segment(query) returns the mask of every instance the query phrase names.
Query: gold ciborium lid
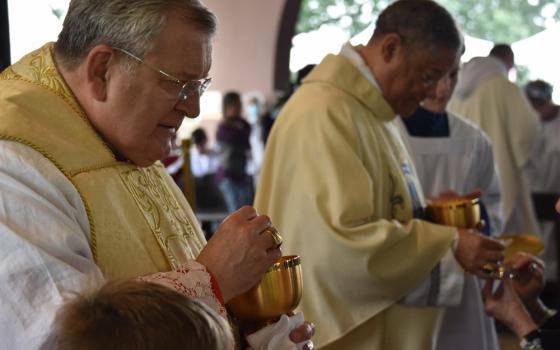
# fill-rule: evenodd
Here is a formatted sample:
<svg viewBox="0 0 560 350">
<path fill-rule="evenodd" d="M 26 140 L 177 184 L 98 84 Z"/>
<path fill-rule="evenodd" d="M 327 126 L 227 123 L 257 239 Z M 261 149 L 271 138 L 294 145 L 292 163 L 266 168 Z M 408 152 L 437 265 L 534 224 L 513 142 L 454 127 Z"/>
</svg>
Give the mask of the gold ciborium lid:
<svg viewBox="0 0 560 350">
<path fill-rule="evenodd" d="M 230 301 L 227 305 L 228 310 L 235 316 L 242 320 L 267 323 L 276 321 L 282 314 L 286 314 L 294 310 L 299 303 L 302 295 L 302 278 L 300 257 L 296 255 L 284 256 L 267 271 L 259 283 L 248 291 Z"/>
<path fill-rule="evenodd" d="M 481 222 L 480 198 L 472 195 L 466 195 L 468 196 L 446 199 L 440 199 L 430 202 L 425 209 L 427 220 L 443 225 L 469 229 L 480 228 Z"/>
</svg>

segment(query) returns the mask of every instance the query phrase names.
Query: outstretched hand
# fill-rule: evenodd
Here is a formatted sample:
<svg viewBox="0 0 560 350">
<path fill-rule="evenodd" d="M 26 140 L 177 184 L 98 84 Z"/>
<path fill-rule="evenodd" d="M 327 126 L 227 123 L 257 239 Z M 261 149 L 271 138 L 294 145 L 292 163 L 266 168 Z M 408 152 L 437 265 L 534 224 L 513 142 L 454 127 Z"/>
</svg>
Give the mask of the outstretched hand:
<svg viewBox="0 0 560 350">
<path fill-rule="evenodd" d="M 499 280 L 500 286 L 493 292 L 493 286 L 494 280 L 487 280 L 482 292 L 486 313 L 494 317 L 499 320 L 515 332 L 518 337 L 522 337 L 537 328 L 537 327 L 515 291 L 513 283 L 510 279 Z"/>
<path fill-rule="evenodd" d="M 508 264 L 515 274 L 515 278 L 513 284 L 516 292 L 525 304 L 533 302 L 537 300 L 544 286 L 544 263 L 539 259 L 526 253 L 521 252 L 517 252 L 509 259 Z"/>
</svg>

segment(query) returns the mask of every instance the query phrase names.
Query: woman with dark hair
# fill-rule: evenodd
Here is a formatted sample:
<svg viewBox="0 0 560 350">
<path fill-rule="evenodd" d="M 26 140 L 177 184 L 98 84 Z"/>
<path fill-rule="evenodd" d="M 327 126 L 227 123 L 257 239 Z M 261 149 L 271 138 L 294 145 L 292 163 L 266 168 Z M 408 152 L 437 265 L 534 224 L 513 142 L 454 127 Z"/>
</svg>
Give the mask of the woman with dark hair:
<svg viewBox="0 0 560 350">
<path fill-rule="evenodd" d="M 250 151 L 250 139 L 251 128 L 248 122 L 241 117 L 242 109 L 242 104 L 240 95 L 236 92 L 227 92 L 223 99 L 223 119 L 218 128 L 216 137 L 220 152 L 220 165 L 217 172 L 220 190 L 222 191 L 229 212 L 232 212 L 243 206 L 252 204 L 253 196 L 253 190 L 251 178 L 247 172 L 247 162 Z"/>
</svg>

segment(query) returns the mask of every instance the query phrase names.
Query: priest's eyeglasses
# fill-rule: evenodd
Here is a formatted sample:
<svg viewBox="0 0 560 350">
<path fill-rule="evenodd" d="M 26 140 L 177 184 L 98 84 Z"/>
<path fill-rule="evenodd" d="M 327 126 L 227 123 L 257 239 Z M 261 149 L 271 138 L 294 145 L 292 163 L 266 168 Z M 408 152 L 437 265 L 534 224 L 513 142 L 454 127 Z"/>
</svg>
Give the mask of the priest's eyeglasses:
<svg viewBox="0 0 560 350">
<path fill-rule="evenodd" d="M 129 57 L 143 64 L 152 70 L 160 74 L 164 77 L 169 81 L 173 83 L 179 88 L 178 95 L 178 99 L 181 101 L 186 101 L 188 97 L 189 97 L 196 93 L 200 96 L 207 90 L 213 78 L 206 78 L 195 80 L 183 80 L 179 79 L 172 75 L 146 62 L 140 58 L 128 51 L 123 49 L 114 47 L 114 49 L 119 51 L 123 53 Z"/>
</svg>

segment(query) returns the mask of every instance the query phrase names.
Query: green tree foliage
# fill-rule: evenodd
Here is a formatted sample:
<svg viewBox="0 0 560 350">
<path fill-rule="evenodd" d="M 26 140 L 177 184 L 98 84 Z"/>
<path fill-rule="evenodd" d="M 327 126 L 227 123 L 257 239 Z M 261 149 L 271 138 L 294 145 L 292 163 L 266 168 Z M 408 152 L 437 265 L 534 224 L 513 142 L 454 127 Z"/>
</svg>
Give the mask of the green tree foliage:
<svg viewBox="0 0 560 350">
<path fill-rule="evenodd" d="M 445 7 L 453 14 L 461 28 L 469 35 L 495 42 L 502 42 L 511 43 L 540 32 L 545 28 L 546 24 L 560 19 L 560 0 L 440 0 L 439 3 Z M 301 33 L 315 30 L 324 24 L 336 24 L 352 36 L 364 30 L 391 1 L 387 0 L 303 0 L 296 32 Z"/>
</svg>

